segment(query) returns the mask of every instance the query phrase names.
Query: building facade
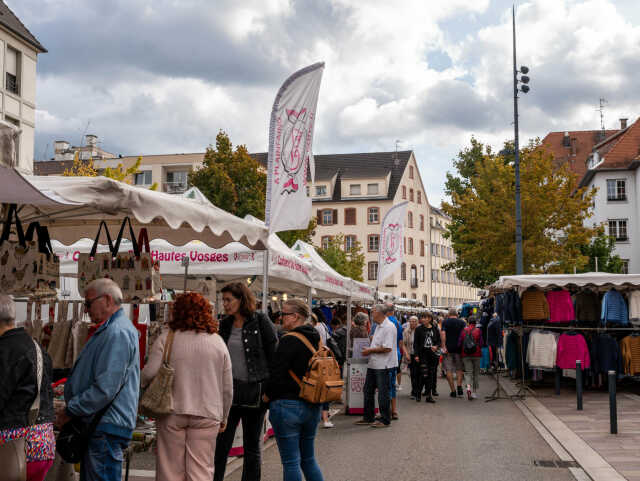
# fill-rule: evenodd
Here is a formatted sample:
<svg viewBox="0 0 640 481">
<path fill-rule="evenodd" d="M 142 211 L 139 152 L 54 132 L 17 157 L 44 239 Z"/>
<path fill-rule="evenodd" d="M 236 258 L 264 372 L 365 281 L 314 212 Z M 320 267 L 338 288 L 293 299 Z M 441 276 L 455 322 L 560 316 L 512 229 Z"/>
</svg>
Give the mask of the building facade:
<svg viewBox="0 0 640 481">
<path fill-rule="evenodd" d="M 16 150 L 17 161 L 15 167 L 32 174 L 34 159 L 36 96 L 36 67 L 38 54 L 48 52 L 6 5 L 0 0 L 0 66 L 2 73 L 2 79 L 0 91 L 0 115 L 3 120 L 19 128 L 21 132 Z"/>
</svg>

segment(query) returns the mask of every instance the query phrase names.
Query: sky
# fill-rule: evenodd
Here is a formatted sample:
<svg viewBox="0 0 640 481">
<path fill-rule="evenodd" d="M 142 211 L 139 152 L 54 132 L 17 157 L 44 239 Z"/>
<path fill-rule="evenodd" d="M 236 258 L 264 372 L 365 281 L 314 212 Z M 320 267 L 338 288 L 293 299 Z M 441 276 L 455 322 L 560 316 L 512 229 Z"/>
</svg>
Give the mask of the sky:
<svg viewBox="0 0 640 481">
<path fill-rule="evenodd" d="M 320 92 L 313 151 L 319 154 L 407 150 L 414 150 L 430 203 L 441 203 L 446 172 L 452 170 L 452 159 L 474 137 L 497 148 L 513 136 L 511 1 L 496 0 L 132 0 L 4 0 L 49 52 L 38 58 L 35 159 L 52 158 L 55 139 L 79 145 L 85 132 L 97 135 L 103 149 L 116 154 L 133 155 L 203 152 L 222 128 L 235 144 L 245 144 L 252 153 L 267 151 L 269 113 L 279 86 L 293 71 L 321 60 L 326 64 Z M 518 0 L 516 6 L 518 65 L 528 65 L 531 91 L 520 98 L 520 139 L 541 138 L 551 131 L 600 128 L 599 98 L 607 100 L 604 112 L 606 128 L 618 128 L 620 116 L 635 122 L 640 112 L 640 89 L 634 88 L 633 76 L 640 71 L 640 4 L 635 0 Z"/>
</svg>

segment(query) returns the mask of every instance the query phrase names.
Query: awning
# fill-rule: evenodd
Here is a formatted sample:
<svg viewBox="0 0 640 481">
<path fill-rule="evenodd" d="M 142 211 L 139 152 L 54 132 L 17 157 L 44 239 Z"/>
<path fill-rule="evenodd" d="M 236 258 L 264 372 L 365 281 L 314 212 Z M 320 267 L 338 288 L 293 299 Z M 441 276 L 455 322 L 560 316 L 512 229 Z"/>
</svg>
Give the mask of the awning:
<svg viewBox="0 0 640 481">
<path fill-rule="evenodd" d="M 560 274 L 501 276 L 498 281 L 491 285 L 490 290 L 517 288 L 524 290 L 530 287 L 536 287 L 542 289 L 561 288 L 565 288 L 573 286 L 580 287 L 610 288 L 613 287 L 640 287 L 640 274 L 615 274 L 595 272 L 590 273 L 576 274 Z"/>
<path fill-rule="evenodd" d="M 120 225 L 124 216 L 129 216 L 134 226 L 147 228 L 150 239 L 165 239 L 176 245 L 182 245 L 194 240 L 199 240 L 211 247 L 218 248 L 235 241 L 253 249 L 266 249 L 268 234 L 266 227 L 239 218 L 207 202 L 141 188 L 103 177 L 30 176 L 21 174 L 14 169 L 0 166 L 0 202 L 20 204 L 20 219 L 25 223 L 35 220 L 49 227 L 50 236 L 68 246 L 81 239 L 95 235 L 101 220 L 105 220 L 113 233 Z"/>
<path fill-rule="evenodd" d="M 302 259 L 309 260 L 312 267 L 311 274 L 314 287 L 318 293 L 315 297 L 327 299 L 342 297 L 349 297 L 351 293 L 352 280 L 338 273 L 326 263 L 316 251 L 314 247 L 298 239 L 292 248 Z"/>
</svg>

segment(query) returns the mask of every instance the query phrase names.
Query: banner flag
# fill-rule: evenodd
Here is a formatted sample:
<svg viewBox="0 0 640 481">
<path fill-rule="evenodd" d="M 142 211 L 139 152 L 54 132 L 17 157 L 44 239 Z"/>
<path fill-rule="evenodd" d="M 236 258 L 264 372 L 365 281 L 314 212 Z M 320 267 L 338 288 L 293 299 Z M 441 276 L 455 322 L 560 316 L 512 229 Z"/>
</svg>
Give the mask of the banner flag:
<svg viewBox="0 0 640 481">
<path fill-rule="evenodd" d="M 277 94 L 272 109 L 269 132 L 268 169 L 266 201 L 266 223 L 270 233 L 289 230 L 306 229 L 311 218 L 312 210 L 311 194 L 307 188 L 309 175 L 313 183 L 315 172 L 312 150 L 312 142 L 320 84 L 325 63 L 321 62 L 309 66 L 294 73 L 284 82 Z"/>
<path fill-rule="evenodd" d="M 404 235 L 404 224 L 406 216 L 408 202 L 407 201 L 394 205 L 387 213 L 382 221 L 379 243 L 379 254 L 377 284 L 379 286 L 381 282 L 396 271 L 401 265 L 404 259 L 403 243 Z"/>
</svg>

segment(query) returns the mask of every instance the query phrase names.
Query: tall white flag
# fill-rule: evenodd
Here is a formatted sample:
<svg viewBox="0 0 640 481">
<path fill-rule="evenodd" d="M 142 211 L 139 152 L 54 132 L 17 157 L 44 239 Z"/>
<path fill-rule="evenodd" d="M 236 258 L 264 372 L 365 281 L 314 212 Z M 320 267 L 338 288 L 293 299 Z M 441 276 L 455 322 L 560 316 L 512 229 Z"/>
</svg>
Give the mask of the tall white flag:
<svg viewBox="0 0 640 481">
<path fill-rule="evenodd" d="M 273 105 L 269 133 L 268 170 L 266 204 L 266 223 L 271 233 L 281 231 L 307 228 L 312 212 L 312 197 L 307 193 L 308 175 L 314 180 L 315 170 L 312 151 L 313 133 L 320 85 L 324 66 L 322 62 L 311 65 L 296 72 L 285 81 L 278 92 Z"/>
<path fill-rule="evenodd" d="M 379 243 L 379 254 L 377 284 L 378 286 L 385 279 L 392 274 L 401 266 L 404 258 L 403 244 L 404 232 L 404 225 L 408 202 L 406 201 L 395 205 L 387 212 L 382 222 Z"/>
</svg>

